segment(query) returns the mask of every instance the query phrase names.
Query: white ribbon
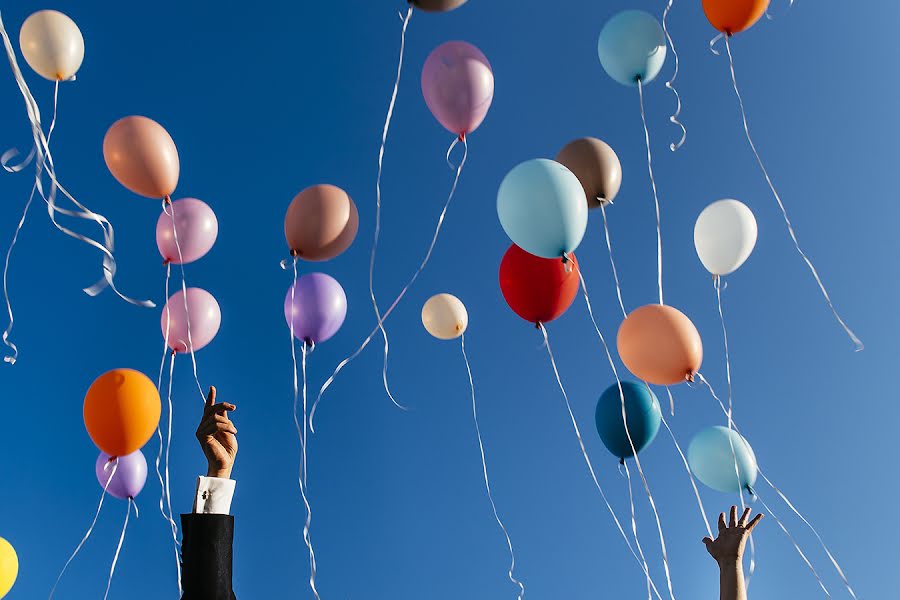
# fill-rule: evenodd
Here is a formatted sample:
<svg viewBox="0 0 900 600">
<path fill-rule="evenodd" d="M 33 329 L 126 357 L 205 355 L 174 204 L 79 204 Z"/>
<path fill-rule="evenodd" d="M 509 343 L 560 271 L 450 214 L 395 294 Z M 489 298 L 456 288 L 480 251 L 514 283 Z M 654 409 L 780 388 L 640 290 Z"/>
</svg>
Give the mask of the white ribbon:
<svg viewBox="0 0 900 600">
<path fill-rule="evenodd" d="M 658 287 L 659 295 L 659 304 L 663 306 L 663 273 L 662 250 L 661 225 L 660 207 L 657 189 L 652 164 L 652 157 L 649 132 L 644 106 L 643 93 L 643 84 L 639 77 L 638 85 L 641 115 L 645 138 L 647 153 L 647 163 L 649 176 L 651 183 L 655 206 L 657 230 Z"/>
<path fill-rule="evenodd" d="M 770 13 L 771 3 L 767 8 L 765 13 L 767 20 L 774 21 L 781 16 L 773 16 L 771 12 Z M 788 4 L 788 8 L 785 11 L 785 13 L 789 11 L 793 6 L 795 0 L 787 0 Z"/>
<path fill-rule="evenodd" d="M 606 213 L 604 204 L 602 202 L 600 206 L 604 228 L 605 237 L 607 246 L 615 284 L 618 301 L 624 318 L 627 318 L 627 312 L 624 306 L 621 289 L 616 266 L 611 245 L 611 242 Z"/>
<path fill-rule="evenodd" d="M 682 461 L 689 478 L 699 509 L 703 522 L 710 538 L 714 538 L 710 524 L 708 520 L 706 511 L 701 498 L 699 490 L 687 459 L 671 428 L 660 411 L 662 422 L 665 426 Z M 648 384 L 648 390 L 650 389 Z"/>
<path fill-rule="evenodd" d="M 667 17 L 673 6 L 674 0 L 669 0 L 663 14 L 662 22 L 662 26 L 664 33 L 672 52 L 674 60 L 674 71 L 670 80 L 667 81 L 665 85 L 674 94 L 676 101 L 676 108 L 673 114 L 669 117 L 669 121 L 681 129 L 681 136 L 678 142 L 670 144 L 670 150 L 674 152 L 681 148 L 686 140 L 686 128 L 678 119 L 681 113 L 682 105 L 680 96 L 674 84 L 679 72 L 679 59 L 676 48 L 667 26 Z"/>
<path fill-rule="evenodd" d="M 619 464 L 623 467 L 627 479 L 632 531 L 634 540 L 644 566 L 647 570 L 647 562 L 639 540 L 635 510 L 634 495 L 631 474 L 626 462 L 623 458 Z M 651 580 L 648 574 L 647 579 L 647 588 L 648 600 L 652 600 L 652 595 Z"/>
<path fill-rule="evenodd" d="M 134 502 L 133 498 L 128 498 L 128 500 L 126 516 L 118 543 L 111 565 L 106 590 L 104 596 L 104 600 L 107 600 L 116 566 L 120 555 L 129 521 L 132 505 Z M 135 509 L 137 514 L 137 507 L 135 503 Z"/>
</svg>

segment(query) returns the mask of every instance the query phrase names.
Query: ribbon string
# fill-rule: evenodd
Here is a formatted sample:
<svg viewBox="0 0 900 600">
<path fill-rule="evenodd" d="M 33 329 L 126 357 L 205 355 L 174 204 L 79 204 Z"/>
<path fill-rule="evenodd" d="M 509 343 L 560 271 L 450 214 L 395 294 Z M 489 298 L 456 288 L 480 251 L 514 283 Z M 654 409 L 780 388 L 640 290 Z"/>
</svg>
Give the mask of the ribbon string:
<svg viewBox="0 0 900 600">
<path fill-rule="evenodd" d="M 673 114 L 669 117 L 669 121 L 681 130 L 681 136 L 678 142 L 670 144 L 670 150 L 674 152 L 681 148 L 685 143 L 687 134 L 685 126 L 680 122 L 679 117 L 682 109 L 682 105 L 680 95 L 674 85 L 676 79 L 679 73 L 679 57 L 673 40 L 669 32 L 667 25 L 667 18 L 673 6 L 674 0 L 669 0 L 663 14 L 662 23 L 662 27 L 669 46 L 672 52 L 674 60 L 674 71 L 670 80 L 667 81 L 665 85 L 674 94 L 676 101 L 676 108 Z"/>
<path fill-rule="evenodd" d="M 661 221 L 659 198 L 652 165 L 652 156 L 649 131 L 645 111 L 643 93 L 643 85 L 642 81 L 639 77 L 637 81 L 638 86 L 641 115 L 645 138 L 647 153 L 647 160 L 648 172 L 651 184 L 654 199 L 656 215 L 657 235 L 658 288 L 659 294 L 659 304 L 664 305 L 663 294 L 663 273 L 662 250 Z"/>
<path fill-rule="evenodd" d="M 104 600 L 107 600 L 116 566 L 120 555 L 129 521 L 132 505 L 134 501 L 132 498 L 128 498 L 126 516 L 118 543 L 117 548 L 112 561 L 107 584 L 104 596 Z M 136 512 L 137 512 L 136 504 L 135 506 Z"/>
<path fill-rule="evenodd" d="M 600 206 L 603 223 L 606 243 L 615 284 L 618 301 L 622 312 L 623 316 L 627 318 L 627 314 L 622 297 L 622 293 L 616 266 L 611 245 L 611 241 L 606 212 L 605 211 L 605 206 L 602 202 Z"/>
<path fill-rule="evenodd" d="M 678 453 L 681 458 L 693 490 L 703 522 L 710 538 L 714 538 L 713 534 L 699 490 L 687 459 L 673 431 L 660 411 L 661 419 L 669 434 Z"/>
<path fill-rule="evenodd" d="M 633 486 L 630 470 L 627 465 L 627 462 L 623 459 L 620 463 L 624 470 L 627 480 L 629 499 L 632 531 L 636 546 L 639 553 L 645 569 L 648 569 L 646 559 L 639 540 L 635 510 Z M 651 581 L 649 575 L 647 577 L 647 588 L 648 600 L 652 600 L 652 594 Z"/>
<path fill-rule="evenodd" d="M 303 426 L 299 424 L 298 405 L 299 401 L 296 394 L 294 404 L 294 420 L 300 440 L 301 452 L 301 457 L 298 476 L 298 485 L 306 512 L 306 517 L 303 529 L 303 538 L 309 554 L 310 570 L 309 584 L 316 600 L 320 600 L 320 596 L 316 586 L 317 567 L 315 553 L 310 532 L 312 515 L 307 489 L 307 439 L 306 435 L 307 417 L 307 383 L 306 368 L 308 344 L 304 341 L 301 347 L 302 362 L 302 386 Z M 296 344 L 292 333 L 292 348 Z M 296 360 L 295 362 L 295 378 L 296 382 Z M 297 353 L 293 351 L 295 358 Z"/>
</svg>

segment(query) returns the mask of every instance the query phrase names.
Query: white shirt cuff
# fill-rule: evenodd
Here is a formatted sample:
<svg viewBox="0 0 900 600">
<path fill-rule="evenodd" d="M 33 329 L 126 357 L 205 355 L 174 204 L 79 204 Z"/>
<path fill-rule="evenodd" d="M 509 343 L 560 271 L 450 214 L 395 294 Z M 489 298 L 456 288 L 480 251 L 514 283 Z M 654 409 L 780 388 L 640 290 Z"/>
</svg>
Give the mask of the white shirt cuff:
<svg viewBox="0 0 900 600">
<path fill-rule="evenodd" d="M 192 512 L 196 514 L 229 514 L 236 484 L 235 480 L 222 478 L 198 476 L 197 489 L 193 506 Z"/>
</svg>

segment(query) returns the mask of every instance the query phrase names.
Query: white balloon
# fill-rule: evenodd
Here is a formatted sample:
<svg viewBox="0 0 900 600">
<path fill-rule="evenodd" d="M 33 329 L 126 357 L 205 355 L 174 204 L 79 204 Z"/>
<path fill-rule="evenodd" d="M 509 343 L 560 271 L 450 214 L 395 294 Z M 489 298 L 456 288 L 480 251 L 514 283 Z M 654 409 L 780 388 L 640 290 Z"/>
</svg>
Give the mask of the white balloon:
<svg viewBox="0 0 900 600">
<path fill-rule="evenodd" d="M 424 305 L 422 311 L 422 321 L 425 328 L 433 337 L 444 340 L 448 340 L 457 338 L 464 334 L 468 324 L 468 315 L 464 304 L 457 298 L 451 294 L 443 293 L 431 297 Z"/>
<path fill-rule="evenodd" d="M 742 266 L 754 249 L 758 234 L 757 223 L 751 210 L 738 200 L 724 199 L 711 204 L 702 211 L 696 222 L 694 230 L 694 241 L 697 253 L 705 268 L 714 275 L 721 276 L 728 275 Z"/>
<path fill-rule="evenodd" d="M 63 13 L 52 10 L 41 10 L 29 16 L 21 26 L 19 42 L 24 58 L 34 71 L 43 77 L 52 81 L 65 81 L 73 78 L 80 67 L 84 57 L 84 40 L 81 32 L 73 20 Z"/>
</svg>

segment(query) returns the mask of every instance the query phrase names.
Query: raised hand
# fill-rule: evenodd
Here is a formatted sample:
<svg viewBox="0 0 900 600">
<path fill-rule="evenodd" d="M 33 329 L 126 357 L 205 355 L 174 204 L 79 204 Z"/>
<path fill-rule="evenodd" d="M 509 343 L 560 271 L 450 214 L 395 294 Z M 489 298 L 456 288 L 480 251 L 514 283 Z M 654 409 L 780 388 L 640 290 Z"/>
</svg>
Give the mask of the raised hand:
<svg viewBox="0 0 900 600">
<path fill-rule="evenodd" d="M 749 535 L 764 516 L 758 513 L 752 520 L 748 520 L 751 513 L 751 508 L 746 508 L 741 516 L 737 519 L 737 506 L 731 506 L 729 522 L 726 523 L 725 513 L 720 514 L 718 522 L 718 537 L 714 540 L 706 536 L 703 541 L 709 553 L 719 564 L 740 562 Z"/>
<path fill-rule="evenodd" d="M 208 477 L 230 478 L 238 447 L 236 436 L 237 431 L 227 414 L 237 409 L 235 405 L 225 402 L 216 404 L 216 388 L 211 386 L 204 408 L 203 416 L 196 432 L 196 436 L 208 461 Z"/>
</svg>

